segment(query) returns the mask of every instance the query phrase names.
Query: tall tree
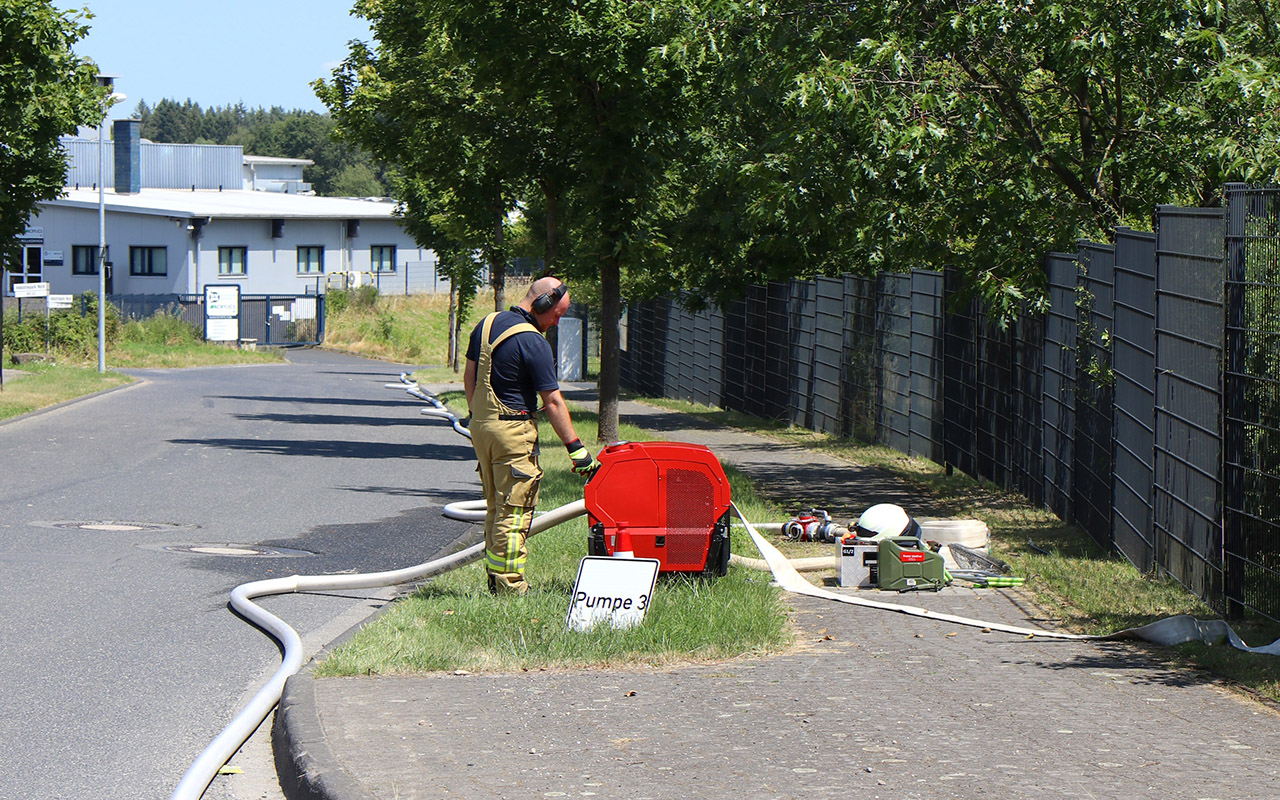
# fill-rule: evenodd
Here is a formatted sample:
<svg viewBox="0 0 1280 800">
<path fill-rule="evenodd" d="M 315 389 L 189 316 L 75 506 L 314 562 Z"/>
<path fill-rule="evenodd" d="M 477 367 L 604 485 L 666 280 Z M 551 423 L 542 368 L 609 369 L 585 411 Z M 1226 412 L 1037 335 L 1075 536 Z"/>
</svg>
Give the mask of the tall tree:
<svg viewBox="0 0 1280 800">
<path fill-rule="evenodd" d="M 370 21 L 378 49 L 354 42 L 350 57 L 318 91 L 346 134 L 449 202 L 470 221 L 463 227 L 479 235 L 472 245 L 495 253 L 502 250 L 502 220 L 517 203 L 535 204 L 546 225 L 547 261 L 560 265 L 565 276 L 600 281 L 601 322 L 600 438 L 617 439 L 618 327 L 624 270 L 642 271 L 655 240 L 653 220 L 666 163 L 685 111 L 680 101 L 684 77 L 678 65 L 658 56 L 670 33 L 666 16 L 656 14 L 655 4 L 608 0 L 531 2 L 466 0 L 364 0 L 355 10 Z M 411 215 L 416 194 L 402 199 Z M 570 247 L 561 248 L 561 237 L 573 238 Z"/>
<path fill-rule="evenodd" d="M 76 56 L 71 47 L 86 35 L 88 14 L 58 11 L 49 0 L 0 0 L 0 137 L 0 260 L 10 264 L 19 254 L 16 237 L 22 233 L 38 201 L 57 198 L 65 184 L 66 156 L 58 137 L 75 133 L 79 125 L 98 125 L 103 118 L 106 92 L 96 84 L 97 66 Z"/>
<path fill-rule="evenodd" d="M 505 225 L 509 213 L 516 207 L 517 191 L 524 174 L 512 122 L 503 116 L 474 84 L 474 71 L 447 24 L 455 10 L 446 3 L 366 3 L 355 6 L 369 21 L 379 45 L 376 51 L 359 42 L 353 42 L 351 52 L 329 81 L 317 81 L 314 87 L 336 121 L 339 136 L 396 166 L 402 210 L 423 246 L 442 252 L 462 247 L 482 252 L 489 266 L 496 308 L 504 308 L 505 262 Z M 438 223 L 442 213 L 456 217 L 447 227 Z"/>
</svg>

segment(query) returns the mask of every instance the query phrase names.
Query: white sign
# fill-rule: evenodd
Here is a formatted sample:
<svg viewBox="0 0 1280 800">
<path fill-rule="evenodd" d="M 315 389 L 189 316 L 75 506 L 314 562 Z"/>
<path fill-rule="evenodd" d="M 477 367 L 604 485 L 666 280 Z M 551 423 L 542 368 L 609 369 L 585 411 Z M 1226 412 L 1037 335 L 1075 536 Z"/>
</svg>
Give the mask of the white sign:
<svg viewBox="0 0 1280 800">
<path fill-rule="evenodd" d="M 308 298 L 299 297 L 294 300 L 292 309 L 294 320 L 308 320 L 316 318 L 316 300 L 314 297 Z"/>
<path fill-rule="evenodd" d="M 17 283 L 13 284 L 13 295 L 18 298 L 48 297 L 50 290 L 50 285 L 47 281 L 37 283 Z"/>
<path fill-rule="evenodd" d="M 206 317 L 213 318 L 239 317 L 239 286 L 217 286 L 205 285 L 205 301 Z"/>
<path fill-rule="evenodd" d="M 207 318 L 206 323 L 206 341 L 239 341 L 239 318 Z"/>
<path fill-rule="evenodd" d="M 61 294 L 55 295 L 51 294 L 46 297 L 47 308 L 54 309 L 71 308 L 73 300 L 73 295 L 69 294 Z"/>
<path fill-rule="evenodd" d="M 64 255 L 62 250 L 45 250 L 43 254 L 43 264 L 46 266 L 62 266 L 64 262 Z"/>
<path fill-rule="evenodd" d="M 585 631 L 606 620 L 616 629 L 629 628 L 642 622 L 651 602 L 659 568 L 658 559 L 639 559 L 587 556 L 581 560 L 567 617 L 567 625 L 570 630 Z"/>
</svg>

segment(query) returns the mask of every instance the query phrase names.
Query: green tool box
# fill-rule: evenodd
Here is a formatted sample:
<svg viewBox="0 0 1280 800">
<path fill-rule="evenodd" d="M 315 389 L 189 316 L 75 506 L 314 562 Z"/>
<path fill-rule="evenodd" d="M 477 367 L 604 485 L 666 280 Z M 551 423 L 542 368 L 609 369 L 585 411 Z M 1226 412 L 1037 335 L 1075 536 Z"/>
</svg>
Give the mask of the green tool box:
<svg viewBox="0 0 1280 800">
<path fill-rule="evenodd" d="M 940 554 L 932 552 L 921 539 L 914 537 L 896 537 L 880 540 L 879 545 L 878 560 L 878 585 L 880 589 L 903 592 L 925 590 L 938 591 L 947 584 L 943 558 Z"/>
</svg>

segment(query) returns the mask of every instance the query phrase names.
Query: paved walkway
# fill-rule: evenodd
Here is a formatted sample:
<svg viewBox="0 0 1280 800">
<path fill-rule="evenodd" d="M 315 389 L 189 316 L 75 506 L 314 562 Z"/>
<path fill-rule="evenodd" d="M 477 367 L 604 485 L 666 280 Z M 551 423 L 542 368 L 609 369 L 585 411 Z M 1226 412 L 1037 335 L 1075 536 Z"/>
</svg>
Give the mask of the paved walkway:
<svg viewBox="0 0 1280 800">
<path fill-rule="evenodd" d="M 314 680 L 306 671 L 291 679 L 275 723 L 277 756 L 289 798 L 366 799 L 584 797 L 615 798 L 1008 798 L 1274 798 L 1280 795 L 1280 715 L 1226 691 L 1206 675 L 1165 667 L 1156 651 L 1133 644 L 1035 640 L 807 598 L 792 598 L 800 646 L 788 655 L 673 668 Z M 785 483 L 782 497 L 826 507 L 840 520 L 875 502 L 896 501 L 921 514 L 909 489 L 890 475 L 624 401 L 621 415 L 670 439 L 703 443 L 754 477 Z M 1034 626 L 1045 624 L 1016 592 L 956 587 L 935 594 L 874 596 L 982 619 Z"/>
</svg>

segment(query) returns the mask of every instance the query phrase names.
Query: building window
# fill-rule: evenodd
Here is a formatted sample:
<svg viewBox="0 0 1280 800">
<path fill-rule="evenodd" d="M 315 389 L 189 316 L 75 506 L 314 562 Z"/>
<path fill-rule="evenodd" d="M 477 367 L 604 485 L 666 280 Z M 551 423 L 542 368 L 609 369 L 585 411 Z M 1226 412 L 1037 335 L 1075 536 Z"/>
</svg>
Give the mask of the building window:
<svg viewBox="0 0 1280 800">
<path fill-rule="evenodd" d="M 396 272 L 396 247 L 393 245 L 375 245 L 371 247 L 371 271 L 376 272 Z"/>
<path fill-rule="evenodd" d="M 97 275 L 99 267 L 99 249 L 97 245 L 72 245 L 72 275 Z M 106 252 L 109 259 L 109 246 Z"/>
<path fill-rule="evenodd" d="M 322 246 L 297 246 L 297 273 L 302 274 L 319 274 L 324 272 L 323 254 L 324 250 Z"/>
<path fill-rule="evenodd" d="M 130 274 L 134 276 L 167 276 L 167 251 L 165 247 L 130 246 Z"/>
<path fill-rule="evenodd" d="M 219 277 L 242 277 L 246 275 L 247 248 L 243 246 L 218 247 L 219 260 L 218 273 Z"/>
</svg>

